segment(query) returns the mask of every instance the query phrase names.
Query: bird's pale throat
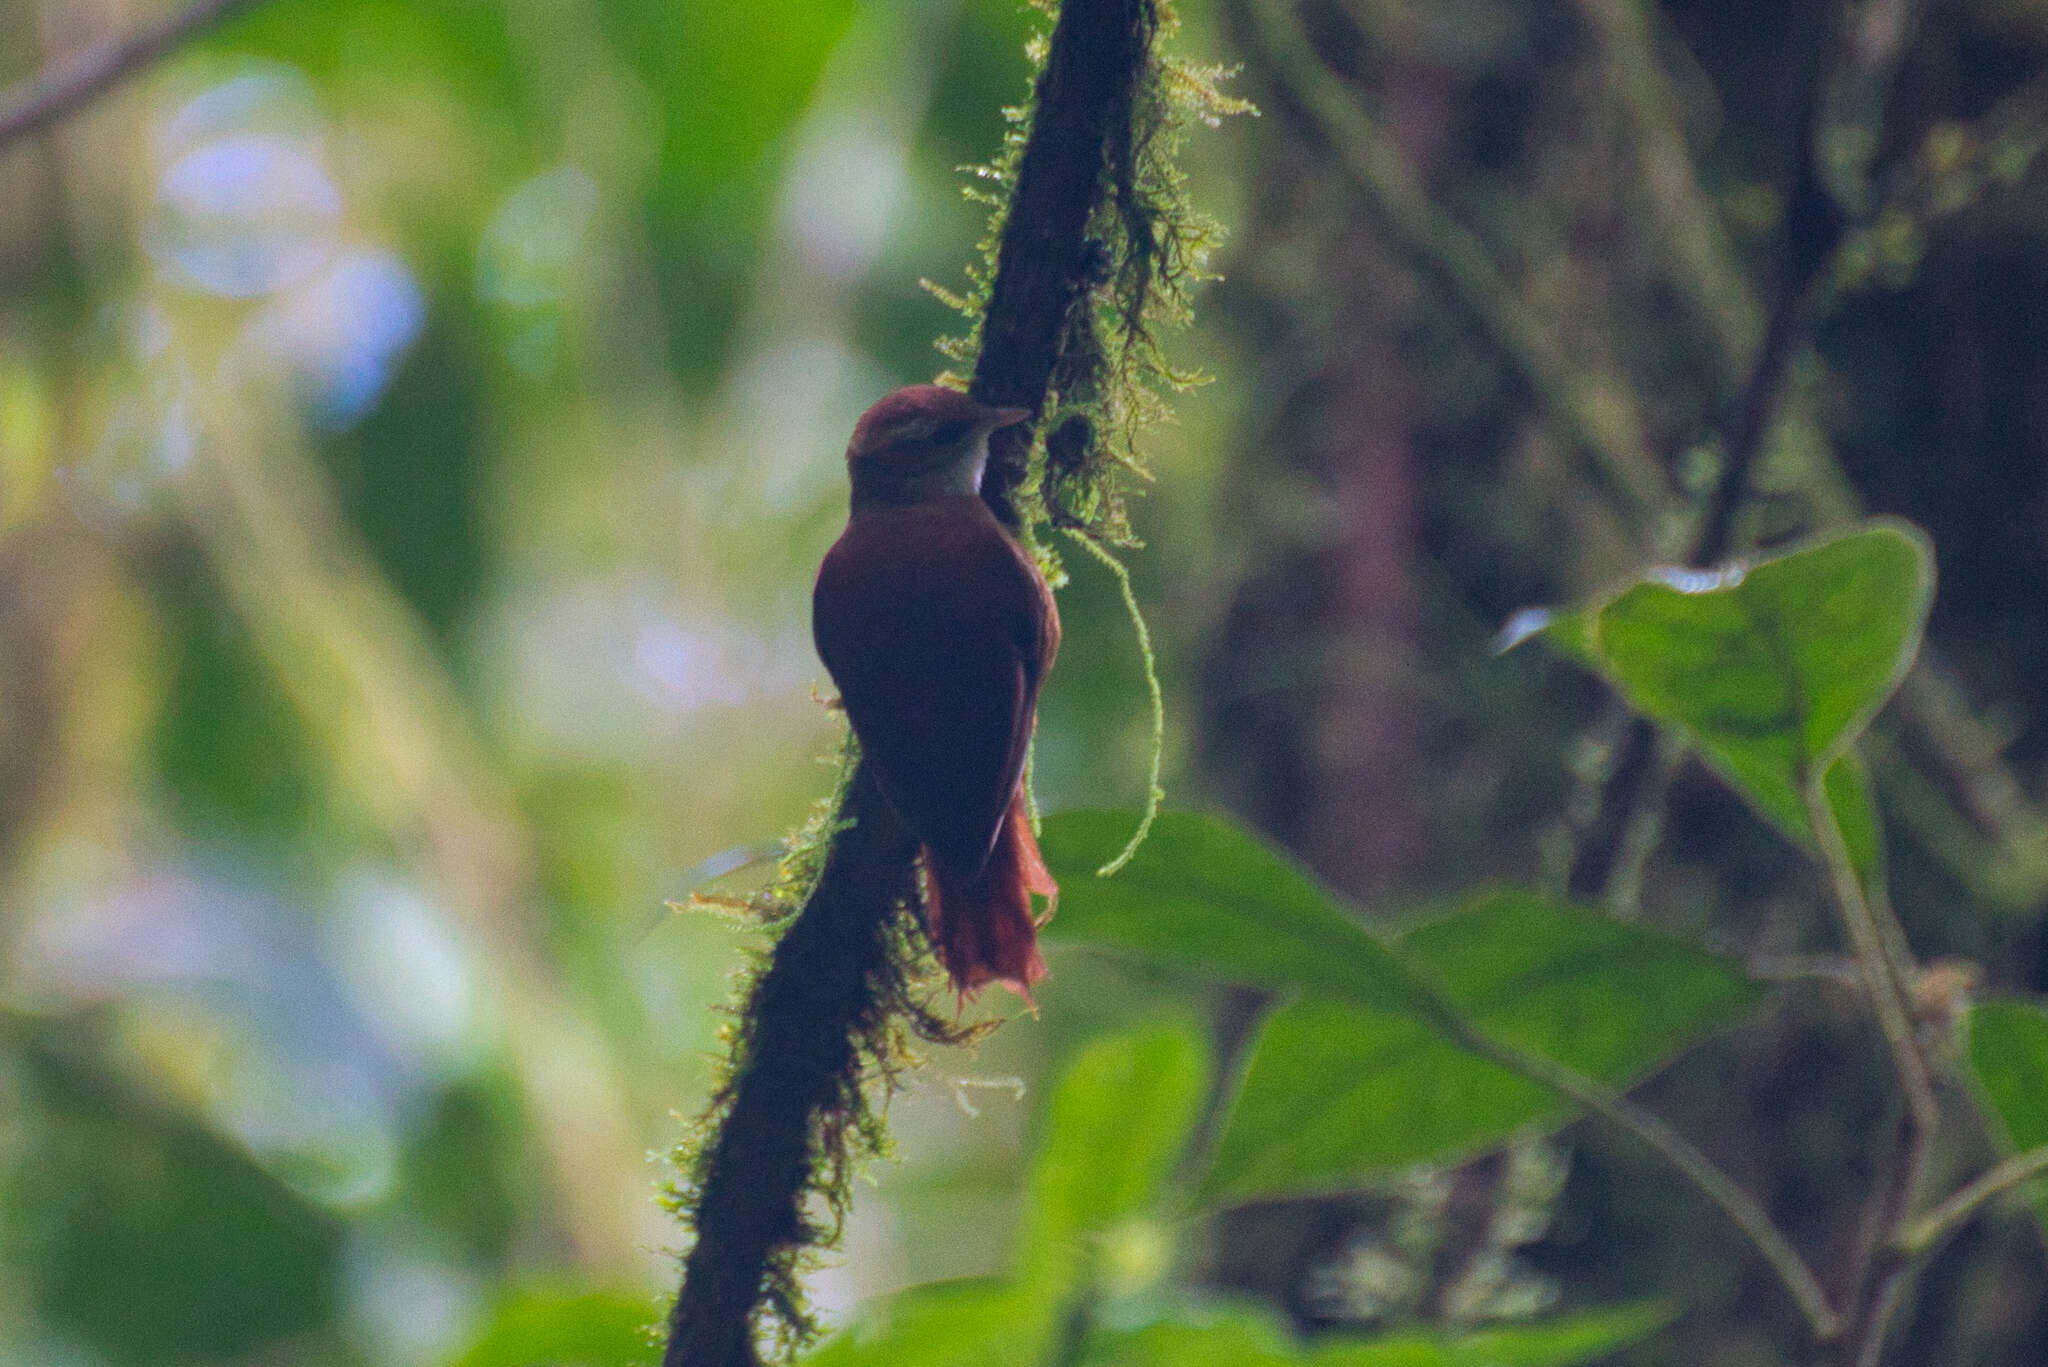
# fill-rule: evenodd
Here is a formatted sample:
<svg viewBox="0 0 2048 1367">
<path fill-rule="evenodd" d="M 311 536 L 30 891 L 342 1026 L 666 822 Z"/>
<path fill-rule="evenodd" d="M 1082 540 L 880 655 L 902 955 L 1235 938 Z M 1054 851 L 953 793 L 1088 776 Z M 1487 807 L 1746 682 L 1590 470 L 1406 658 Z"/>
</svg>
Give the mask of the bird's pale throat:
<svg viewBox="0 0 2048 1367">
<path fill-rule="evenodd" d="M 988 455 L 985 435 L 970 451 L 950 451 L 921 464 L 908 465 L 869 458 L 851 463 L 852 507 L 856 513 L 871 507 L 900 507 L 947 497 L 979 495 Z"/>
</svg>

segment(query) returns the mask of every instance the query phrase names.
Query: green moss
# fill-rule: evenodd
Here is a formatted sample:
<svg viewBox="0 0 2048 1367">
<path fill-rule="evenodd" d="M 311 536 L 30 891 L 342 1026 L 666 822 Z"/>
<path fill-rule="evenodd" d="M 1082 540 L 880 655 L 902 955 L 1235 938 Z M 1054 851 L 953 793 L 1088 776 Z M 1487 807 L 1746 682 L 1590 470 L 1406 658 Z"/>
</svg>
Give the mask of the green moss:
<svg viewBox="0 0 2048 1367">
<path fill-rule="evenodd" d="M 1067 582 L 1059 556 L 1041 535 L 1050 528 L 1064 532 L 1117 577 L 1142 657 L 1152 712 L 1152 755 L 1144 815 L 1127 848 L 1101 871 L 1112 874 L 1136 853 L 1164 797 L 1159 780 L 1164 747 L 1164 705 L 1149 631 L 1124 566 L 1112 549 L 1139 547 L 1130 519 L 1128 497 L 1154 476 L 1138 451 L 1141 431 L 1168 415 L 1166 396 L 1206 381 L 1199 372 L 1174 367 L 1161 347 L 1160 334 L 1191 322 L 1193 288 L 1214 276 L 1207 263 L 1223 237 L 1219 224 L 1194 210 L 1175 156 L 1191 126 L 1216 127 L 1225 116 L 1254 112 L 1252 105 L 1219 89 L 1235 69 L 1195 64 L 1163 54 L 1160 43 L 1180 27 L 1169 0 L 1149 8 L 1148 61 L 1134 92 L 1131 123 L 1105 149 L 1106 190 L 1091 216 L 1088 303 L 1069 318 L 1027 481 L 1015 493 L 1024 538 L 1054 588 Z M 969 367 L 978 353 L 1001 239 L 1030 126 L 1029 106 L 1006 108 L 1008 126 L 999 158 L 971 169 L 967 197 L 991 207 L 978 261 L 967 265 L 967 290 L 954 293 L 925 280 L 924 287 L 967 319 L 966 331 L 937 343 L 942 355 Z M 1045 63 L 1047 44 L 1042 34 L 1028 46 L 1034 86 Z M 1050 0 L 1033 0 L 1048 15 L 1057 12 Z"/>
<path fill-rule="evenodd" d="M 1213 276 L 1207 265 L 1222 236 L 1219 225 L 1192 209 L 1175 157 L 1186 131 L 1253 108 L 1219 90 L 1228 68 L 1196 65 L 1161 53 L 1161 41 L 1179 29 L 1173 8 L 1163 2 L 1151 8 L 1147 66 L 1134 92 L 1131 124 L 1104 149 L 1105 190 L 1090 219 L 1087 306 L 1074 310 L 1062 340 L 1029 479 L 1017 492 L 1024 533 L 1056 585 L 1062 581 L 1056 554 L 1039 537 L 1046 528 L 1080 530 L 1101 547 L 1136 547 L 1127 504 L 1132 491 L 1153 477 L 1137 448 L 1142 430 L 1167 415 L 1166 395 L 1203 382 L 1201 374 L 1171 365 L 1160 344 L 1160 334 L 1191 321 L 1191 289 Z M 966 196 L 991 208 L 978 260 L 967 265 L 965 290 L 952 291 L 925 280 L 925 287 L 966 319 L 965 331 L 937 343 L 946 358 L 969 367 L 977 354 L 1009 201 L 1030 129 L 1029 106 L 1006 108 L 1007 128 L 999 157 L 970 169 Z M 1042 34 L 1028 46 L 1034 84 L 1045 62 L 1047 43 Z M 1037 0 L 1037 8 L 1053 14 L 1053 4 Z"/>
<path fill-rule="evenodd" d="M 1150 475 L 1136 451 L 1140 431 L 1165 413 L 1164 396 L 1200 380 L 1166 361 L 1158 334 L 1189 321 L 1189 290 L 1204 277 L 1218 229 L 1190 209 L 1173 154 L 1185 130 L 1249 108 L 1216 90 L 1224 72 L 1162 57 L 1157 41 L 1178 27 L 1169 7 L 1162 3 L 1141 8 L 1147 56 L 1128 127 L 1116 131 L 1104 153 L 1102 190 L 1090 220 L 1087 290 L 1066 321 L 1027 480 L 1015 492 L 1022 534 L 1056 587 L 1065 579 L 1045 532 L 1064 531 L 1118 574 L 1136 624 L 1152 692 L 1156 746 L 1163 721 L 1148 638 L 1114 547 L 1135 547 L 1126 500 Z M 820 1249 L 835 1241 L 847 1212 L 856 1163 L 888 1151 L 884 1114 L 898 1077 L 922 1064 L 917 1051 L 924 1042 L 964 1043 L 995 1027 L 993 1022 L 964 1026 L 948 1021 L 947 987 L 929 951 L 914 890 L 894 905 L 879 932 L 880 961 L 848 1026 L 851 1066 L 832 1079 L 829 1102 L 812 1113 L 804 1213 L 794 1240 L 772 1250 L 755 1312 L 756 1328 L 779 1356 L 788 1357 L 817 1327 L 801 1296 L 800 1280 Z M 842 746 L 836 791 L 791 838 L 774 883 L 750 900 L 711 902 L 751 918 L 768 935 L 746 970 L 742 1009 L 721 1033 L 728 1060 L 712 1106 L 674 1153 L 681 1179 L 670 1194 L 670 1208 L 688 1222 L 709 1192 L 736 1175 L 719 1169 L 719 1137 L 747 1080 L 792 1065 L 774 1057 L 764 987 L 786 934 L 812 897 L 835 839 L 859 755 L 850 735 Z M 961 293 L 926 285 L 966 319 L 964 333 L 939 343 L 945 356 L 968 367 L 979 353 L 1000 242 L 1032 121 L 1029 107 L 1011 108 L 1001 154 L 988 166 L 974 168 L 967 194 L 990 207 L 989 226 Z M 1041 35 L 1028 46 L 1036 89 L 1050 40 Z M 1155 761 L 1151 803 L 1159 799 Z"/>
<path fill-rule="evenodd" d="M 812 1163 L 806 1190 L 823 1207 L 823 1220 L 808 1219 L 797 1240 L 771 1255 L 757 1314 L 777 1360 L 786 1359 L 816 1334 L 818 1327 L 802 1296 L 801 1277 L 816 1267 L 819 1252 L 837 1243 L 851 1204 L 853 1176 L 860 1161 L 889 1154 L 885 1114 L 899 1078 L 924 1064 L 917 1047 L 923 1043 L 966 1045 L 996 1027 L 995 1020 L 959 1025 L 942 1015 L 948 984 L 929 951 L 918 907 L 907 900 L 896 903 L 882 929 L 881 969 L 868 981 L 868 998 L 848 1033 L 854 1066 L 834 1079 L 832 1101 L 815 1114 L 808 1150 Z M 726 1062 L 711 1105 L 671 1153 L 680 1176 L 663 1203 L 687 1224 L 716 1179 L 716 1140 L 744 1079 L 756 1067 L 760 1032 L 759 987 L 772 964 L 780 933 L 806 908 L 836 836 L 847 827 L 840 815 L 859 760 L 859 745 L 849 733 L 841 744 L 835 790 L 789 838 L 774 881 L 749 899 L 693 899 L 694 903 L 748 916 L 766 935 L 743 969 L 739 997 L 747 1004 L 720 1032 Z"/>
</svg>

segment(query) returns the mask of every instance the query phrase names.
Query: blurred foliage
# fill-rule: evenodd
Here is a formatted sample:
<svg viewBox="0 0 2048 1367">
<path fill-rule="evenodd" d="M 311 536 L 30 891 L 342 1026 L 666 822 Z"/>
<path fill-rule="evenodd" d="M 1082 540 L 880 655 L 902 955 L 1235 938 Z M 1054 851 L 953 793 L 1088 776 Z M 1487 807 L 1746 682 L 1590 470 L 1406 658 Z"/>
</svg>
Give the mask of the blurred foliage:
<svg viewBox="0 0 2048 1367">
<path fill-rule="evenodd" d="M 1063 889 L 1040 1009 L 904 1077 L 888 1112 L 896 1159 L 875 1166 L 811 1295 L 841 1334 L 814 1361 L 1426 1364 L 1786 1361 L 1802 1330 L 1746 1244 L 1663 1167 L 1532 1080 L 1448 1042 L 1445 1012 L 1532 1058 L 1626 1087 L 1725 1166 L 1813 1258 L 1842 1246 L 1878 1182 L 1894 1084 L 1840 952 L 1801 791 L 1820 762 L 1847 851 L 1921 956 L 1972 965 L 1915 982 L 1915 1029 L 1951 1078 L 1929 1198 L 2047 1135 L 2048 682 L 2048 231 L 2040 10 L 2000 0 L 1913 8 L 1881 126 L 1856 89 L 1829 97 L 1835 175 L 1870 180 L 1784 389 L 1739 525 L 1764 558 L 1742 581 L 1658 581 L 1722 471 L 1720 427 L 1767 313 L 1785 244 L 1801 91 L 1837 8 L 1829 4 L 1183 0 L 1192 60 L 1232 65 L 1263 114 L 1187 140 L 1177 168 L 1232 235 L 1173 362 L 1214 376 L 1139 440 L 1157 482 L 1129 507 L 1168 710 L 1167 788 L 1236 822 L 1169 811 L 1118 879 L 1093 877 L 1130 832 L 1152 759 L 1144 689 L 1114 577 L 1076 556 L 1033 771 Z M 0 1360 L 40 1366 L 643 1363 L 675 1270 L 661 1159 L 705 1100 L 743 927 L 663 904 L 758 888 L 832 776 L 806 617 L 810 575 L 843 516 L 843 438 L 877 393 L 936 371 L 950 315 L 918 286 L 975 259 L 985 217 L 958 168 L 998 157 L 1040 16 L 1008 2 L 269 0 L 37 138 L 0 150 L 0 1198 Z M 2000 1201 L 1921 1270 L 1885 1361 L 2032 1367 L 2048 1325 L 2038 1229 Z M 1421 262 L 1312 113 L 1318 72 L 1492 273 L 1498 297 L 1582 377 L 1577 422 L 1612 437 L 1655 506 L 1632 514 L 1439 263 Z M 1550 893 L 1614 751 L 1604 680 L 1673 729 L 1607 915 Z M 119 6 L 0 0 L 0 80 L 112 33 Z M 1511 612 L 1548 602 L 1557 652 L 1487 648 Z M 1260 41 L 1272 14 L 1299 27 L 1311 72 Z"/>
<path fill-rule="evenodd" d="M 1667 1316 L 1656 1306 L 1640 1305 L 1554 1321 L 1457 1335 L 1404 1333 L 1368 1339 L 1330 1339 L 1305 1354 L 1273 1318 L 1248 1307 L 1193 1299 L 1164 1279 L 1172 1263 L 1171 1234 L 1163 1219 L 1179 1203 L 1166 1182 L 1187 1143 L 1204 1079 L 1202 1052 L 1186 1026 L 1160 1025 L 1098 1040 L 1077 1056 L 1048 1099 L 1045 1135 L 1026 1187 L 1025 1240 L 1014 1277 L 1001 1281 L 939 1283 L 905 1293 L 805 1361 L 826 1367 L 970 1361 L 1019 1366 L 1056 1359 L 1095 1364 L 1313 1363 L 1326 1367 L 1456 1367 L 1509 1364 L 1537 1367 L 1584 1362 L 1653 1331 Z"/>
<path fill-rule="evenodd" d="M 13 1101 L 24 1142 L 8 1187 L 9 1256 L 19 1266 L 35 1269 L 37 1303 L 53 1329 L 103 1344 L 113 1361 L 141 1364 L 222 1360 L 242 1356 L 276 1341 L 325 1329 L 335 1311 L 342 1233 L 339 1222 L 260 1168 L 239 1148 L 192 1119 L 135 1094 L 124 1081 L 89 1075 L 55 1043 L 40 1041 L 24 1054 Z"/>
<path fill-rule="evenodd" d="M 2039 1008 L 2014 1002 L 1988 1002 L 1973 1008 L 1968 1021 L 1970 1061 L 1976 1085 L 1994 1119 L 2002 1143 L 2011 1150 L 2026 1150 L 2048 1144 L 2048 1017 Z M 2048 1189 L 2037 1183 L 2034 1188 L 2042 1218 L 2048 1222 Z"/>
</svg>

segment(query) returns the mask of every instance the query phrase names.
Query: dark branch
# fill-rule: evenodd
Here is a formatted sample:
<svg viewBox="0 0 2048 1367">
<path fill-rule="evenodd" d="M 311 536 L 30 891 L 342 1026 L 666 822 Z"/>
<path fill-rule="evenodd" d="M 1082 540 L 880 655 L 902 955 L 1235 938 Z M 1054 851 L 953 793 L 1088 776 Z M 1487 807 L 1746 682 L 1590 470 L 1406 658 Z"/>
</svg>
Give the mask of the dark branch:
<svg viewBox="0 0 2048 1367">
<path fill-rule="evenodd" d="M 879 1005 L 875 984 L 890 972 L 891 924 L 897 908 L 914 895 L 913 862 L 917 847 L 862 765 L 847 790 L 839 816 L 854 823 L 834 837 L 824 868 L 802 912 L 776 945 L 772 961 L 756 982 L 745 1012 L 744 1036 L 735 1044 L 746 1060 L 729 1087 L 728 1105 L 704 1163 L 705 1180 L 692 1215 L 696 1236 L 671 1320 L 664 1366 L 750 1367 L 757 1362 L 754 1316 L 768 1286 L 771 1259 L 811 1235 L 801 1207 L 817 1164 L 818 1117 L 845 1103 L 844 1087 L 860 1085 L 857 1043 Z"/>
<path fill-rule="evenodd" d="M 1849 221 L 1824 184 L 1817 159 L 1823 76 L 1817 70 L 1809 81 L 1798 121 L 1794 152 L 1794 182 L 1787 199 L 1785 259 L 1763 339 L 1730 418 L 1723 428 L 1723 468 L 1688 555 L 1688 563 L 1703 568 L 1724 559 L 1734 547 L 1734 521 L 1747 495 L 1750 477 L 1780 405 L 1791 361 L 1807 337 L 1814 302 Z"/>
<path fill-rule="evenodd" d="M 876 1039 L 903 983 L 897 920 L 915 900 L 915 843 L 862 765 L 845 791 L 835 835 L 818 881 L 753 986 L 735 1044 L 735 1071 L 713 1111 L 719 1126 L 698 1166 L 690 1216 L 696 1235 L 670 1322 L 663 1367 L 757 1367 L 763 1306 L 801 1327 L 788 1282 L 793 1254 L 824 1237 L 804 1217 L 804 1203 L 820 1172 L 844 1161 L 863 1086 L 863 1044 Z M 1086 289 L 1084 232 L 1103 192 L 1106 139 L 1118 119 L 1129 120 L 1133 89 L 1147 59 L 1155 20 L 1150 0 L 1069 0 L 1062 8 L 1035 94 L 1033 122 L 1013 191 L 971 389 L 986 402 L 1040 407 L 1057 362 L 1064 320 Z M 1024 477 L 1023 451 L 1000 452 L 983 495 L 1014 525 L 1010 495 Z"/>
<path fill-rule="evenodd" d="M 1091 282 L 1086 257 L 1086 228 L 1101 197 L 1109 140 L 1120 128 L 1127 139 L 1135 88 L 1147 60 L 1155 23 L 1150 0 L 1069 0 L 1062 7 L 1036 93 L 1032 123 L 1004 228 L 970 394 L 991 405 L 1041 407 L 1057 361 L 1068 312 L 1084 299 Z M 1017 525 L 1010 495 L 1025 476 L 1028 435 L 1022 427 L 997 432 L 982 496 L 1008 525 Z"/>
<path fill-rule="evenodd" d="M 1792 360 L 1807 338 L 1815 301 L 1848 221 L 1825 187 L 1818 168 L 1816 147 L 1826 64 L 1817 51 L 1798 115 L 1793 152 L 1793 184 L 1788 197 L 1785 255 L 1764 336 L 1722 429 L 1723 465 L 1685 559 L 1692 567 L 1711 567 L 1734 551 L 1736 518 L 1748 496 L 1751 475 L 1781 404 Z M 1626 718 L 1591 821 L 1579 839 L 1567 878 L 1568 891 L 1574 896 L 1596 901 L 1606 895 L 1638 815 L 1657 794 L 1658 749 L 1654 725 L 1618 703 L 1614 714 Z"/>
<path fill-rule="evenodd" d="M 20 139 L 50 127 L 199 34 L 252 4 L 257 0 L 200 0 L 196 3 L 130 35 L 98 42 L 71 56 L 52 63 L 48 68 L 0 96 L 0 150 Z"/>
<path fill-rule="evenodd" d="M 1653 724 L 1616 703 L 1609 714 L 1620 730 L 1592 816 L 1579 835 L 1566 879 L 1567 895 L 1588 902 L 1602 902 L 1613 884 L 1637 814 L 1646 807 L 1656 780 L 1658 761 L 1657 733 Z"/>
</svg>

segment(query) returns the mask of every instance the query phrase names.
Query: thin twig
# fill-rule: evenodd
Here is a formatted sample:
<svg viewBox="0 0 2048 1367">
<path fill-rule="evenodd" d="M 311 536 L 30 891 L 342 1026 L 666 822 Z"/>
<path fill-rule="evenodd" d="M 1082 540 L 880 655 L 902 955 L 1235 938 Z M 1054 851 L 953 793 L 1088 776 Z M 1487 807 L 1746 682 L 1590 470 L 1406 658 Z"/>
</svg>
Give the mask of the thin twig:
<svg viewBox="0 0 2048 1367">
<path fill-rule="evenodd" d="M 2048 1174 L 2048 1145 L 2009 1157 L 1967 1184 L 1926 1214 L 1908 1224 L 1894 1239 L 1894 1247 L 1909 1255 L 1924 1256 L 1963 1227 L 1988 1202 L 2036 1177 Z"/>
<path fill-rule="evenodd" d="M 1719 216 L 1701 188 L 1677 110 L 1679 99 L 1666 75 L 1650 30 L 1658 9 L 1635 0 L 1578 0 L 1577 8 L 1598 42 L 1605 80 L 1624 119 L 1624 141 L 1635 162 L 1641 189 L 1654 220 L 1653 247 L 1665 254 L 1672 282 L 1697 320 L 1715 340 L 1716 387 L 1731 386 L 1740 372 L 1742 358 L 1753 354 L 1766 326 Z"/>
<path fill-rule="evenodd" d="M 1902 1262 L 1891 1264 L 1878 1279 L 1868 1302 L 1863 1328 L 1850 1346 L 1852 1367 L 1879 1367 L 1887 1329 L 1892 1318 L 1901 1303 L 1910 1280 L 1909 1268 Z"/>
<path fill-rule="evenodd" d="M 1874 1287 L 1859 1316 L 1859 1323 L 1849 1345 L 1851 1367 L 1879 1367 L 1889 1325 L 1917 1271 L 1945 1240 L 1961 1230 L 1988 1202 L 2048 1172 L 2048 1145 L 2013 1155 L 1980 1175 L 1923 1216 L 1908 1223 L 1894 1219 L 1890 1246 L 1878 1251 Z"/>
<path fill-rule="evenodd" d="M 1564 1097 L 1641 1141 L 1727 1216 L 1763 1258 L 1798 1307 L 1816 1341 L 1833 1341 L 1844 1328 L 1814 1273 L 1766 1211 L 1694 1145 L 1662 1119 L 1612 1089 L 1549 1058 L 1505 1044 L 1480 1032 L 1451 1005 L 1418 979 L 1420 1003 L 1438 1029 L 1463 1048 Z"/>
<path fill-rule="evenodd" d="M 62 59 L 0 96 L 0 149 L 58 122 L 207 29 L 254 5 L 259 0 L 200 0 L 129 35 L 102 40 Z"/>
<path fill-rule="evenodd" d="M 1620 730 L 1594 802 L 1592 814 L 1579 833 L 1564 884 L 1568 897 L 1596 905 L 1604 901 L 1619 869 L 1639 812 L 1647 807 L 1658 777 L 1659 734 L 1655 725 L 1617 700 L 1609 707 L 1606 727 Z"/>
<path fill-rule="evenodd" d="M 1507 360 L 1509 373 L 1521 380 L 1565 438 L 1591 456 L 1603 486 L 1626 508 L 1633 526 L 1648 526 L 1668 495 L 1667 479 L 1649 455 L 1638 421 L 1625 399 L 1567 360 L 1553 334 L 1526 309 L 1479 239 L 1435 205 L 1385 134 L 1320 59 L 1281 0 L 1243 0 L 1269 64 L 1281 79 L 1283 97 L 1329 150 L 1391 242 L 1469 318 L 1482 338 Z"/>
<path fill-rule="evenodd" d="M 1817 53 L 1800 104 L 1793 146 L 1794 180 L 1787 197 L 1784 261 L 1762 340 L 1723 436 L 1723 468 L 1691 547 L 1690 564 L 1707 567 L 1726 557 L 1734 546 L 1734 520 L 1747 495 L 1750 476 L 1779 410 L 1792 359 L 1805 343 L 1814 302 L 1825 282 L 1826 270 L 1844 234 L 1847 220 L 1821 180 L 1816 143 L 1826 66 Z"/>
<path fill-rule="evenodd" d="M 1806 783 L 1806 807 L 1864 985 L 1890 1052 L 1914 1125 L 1922 1139 L 1938 1124 L 1939 1112 L 1926 1059 L 1914 1031 L 1910 1012 L 1882 935 L 1866 899 L 1847 845 L 1818 778 Z"/>
</svg>

